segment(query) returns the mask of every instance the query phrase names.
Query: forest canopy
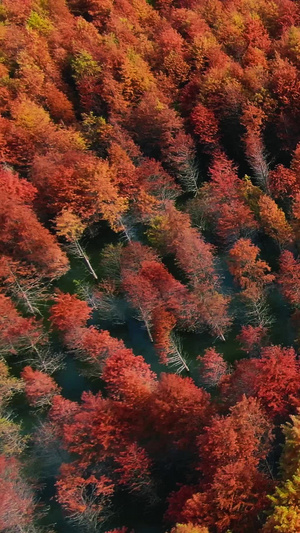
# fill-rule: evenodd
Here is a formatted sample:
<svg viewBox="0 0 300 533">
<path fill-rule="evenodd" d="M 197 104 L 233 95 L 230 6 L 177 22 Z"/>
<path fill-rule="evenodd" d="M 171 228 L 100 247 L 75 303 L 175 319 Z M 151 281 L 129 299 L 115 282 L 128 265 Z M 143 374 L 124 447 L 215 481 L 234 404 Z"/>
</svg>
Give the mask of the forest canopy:
<svg viewBox="0 0 300 533">
<path fill-rule="evenodd" d="M 0 0 L 0 533 L 300 533 L 300 1 L 288 0 Z"/>
</svg>

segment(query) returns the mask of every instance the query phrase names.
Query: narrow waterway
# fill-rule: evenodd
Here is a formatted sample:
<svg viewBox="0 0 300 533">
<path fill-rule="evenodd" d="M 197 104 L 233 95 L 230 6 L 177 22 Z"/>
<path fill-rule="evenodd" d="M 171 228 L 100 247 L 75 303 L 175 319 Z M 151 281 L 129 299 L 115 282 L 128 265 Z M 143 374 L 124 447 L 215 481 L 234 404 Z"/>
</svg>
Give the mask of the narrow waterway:
<svg viewBox="0 0 300 533">
<path fill-rule="evenodd" d="M 202 354 L 206 348 L 213 346 L 219 352 L 223 354 L 225 360 L 230 364 L 244 356 L 236 337 L 239 331 L 244 308 L 235 296 L 231 306 L 231 312 L 233 316 L 233 324 L 224 341 L 214 338 L 205 331 L 201 333 L 186 333 L 178 332 L 179 341 L 190 370 L 189 374 L 197 384 L 200 384 L 197 357 Z M 95 312 L 90 323 L 102 329 L 108 329 L 112 336 L 123 340 L 126 346 L 132 349 L 136 355 L 142 355 L 156 373 L 175 371 L 170 367 L 166 367 L 160 364 L 157 356 L 144 326 L 129 309 L 127 311 L 125 323 L 121 325 L 116 325 L 107 321 L 100 321 Z M 90 390 L 94 393 L 101 389 L 101 380 L 91 380 L 84 376 L 84 369 L 79 361 L 75 359 L 72 353 L 66 353 L 65 366 L 54 377 L 62 389 L 63 396 L 71 400 L 79 401 L 83 391 Z M 111 518 L 103 527 L 103 531 L 125 524 L 137 533 L 163 533 L 161 514 L 157 517 L 151 513 L 145 517 L 142 509 L 133 509 L 120 500 L 120 504 L 116 504 Z M 55 472 L 51 472 L 50 476 L 41 478 L 41 488 L 39 492 L 40 502 L 50 509 L 41 522 L 49 529 L 53 525 L 57 533 L 82 533 L 80 528 L 70 525 L 64 517 L 60 507 L 55 500 Z M 271 343 L 291 346 L 295 337 L 289 320 L 290 310 L 283 300 L 278 290 L 274 287 L 269 296 L 269 308 L 274 320 L 271 329 Z M 84 262 L 73 258 L 70 271 L 58 281 L 57 286 L 65 292 L 76 293 L 77 282 L 94 282 L 85 267 Z M 117 236 L 111 232 L 104 232 L 87 241 L 87 251 L 94 268 L 101 279 L 99 265 L 101 249 L 108 242 L 117 242 Z M 24 402 L 24 398 L 19 398 L 14 402 L 18 412 L 18 419 L 22 421 L 25 433 L 32 433 L 38 423 L 36 415 L 28 411 L 28 407 Z M 231 295 L 234 289 L 231 277 L 226 269 L 226 263 L 219 258 L 218 268 L 222 281 L 224 292 Z M 64 349 L 58 337 L 54 337 L 55 349 Z M 172 263 L 168 267 L 172 270 Z"/>
</svg>

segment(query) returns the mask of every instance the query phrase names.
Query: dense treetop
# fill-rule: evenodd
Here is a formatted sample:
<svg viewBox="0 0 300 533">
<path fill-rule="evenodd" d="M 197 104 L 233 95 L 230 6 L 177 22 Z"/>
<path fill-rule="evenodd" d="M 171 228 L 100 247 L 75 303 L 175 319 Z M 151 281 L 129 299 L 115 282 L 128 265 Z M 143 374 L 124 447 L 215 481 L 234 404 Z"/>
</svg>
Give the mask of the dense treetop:
<svg viewBox="0 0 300 533">
<path fill-rule="evenodd" d="M 295 0 L 1 0 L 0 11 L 0 533 L 146 533 L 149 525 L 158 533 L 300 533 L 300 525 L 300 105 L 300 2 Z"/>
</svg>

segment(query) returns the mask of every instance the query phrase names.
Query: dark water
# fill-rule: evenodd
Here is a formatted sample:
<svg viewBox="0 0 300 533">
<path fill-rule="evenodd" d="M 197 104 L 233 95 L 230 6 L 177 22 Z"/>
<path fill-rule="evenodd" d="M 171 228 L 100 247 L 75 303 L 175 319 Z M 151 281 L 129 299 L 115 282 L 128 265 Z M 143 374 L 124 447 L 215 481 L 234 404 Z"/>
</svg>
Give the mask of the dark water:
<svg viewBox="0 0 300 533">
<path fill-rule="evenodd" d="M 200 334 L 186 333 L 179 332 L 180 341 L 190 369 L 190 375 L 198 385 L 199 379 L 197 356 L 202 355 L 205 349 L 213 346 L 230 364 L 244 356 L 235 337 L 239 332 L 243 315 L 243 309 L 237 298 L 234 298 L 231 311 L 234 317 L 233 325 L 226 337 L 226 342 L 213 338 L 207 331 Z M 96 314 L 92 322 L 102 329 L 108 329 L 112 336 L 123 340 L 126 346 L 132 349 L 136 355 L 142 355 L 156 373 L 173 371 L 172 369 L 161 365 L 143 324 L 128 313 L 125 324 L 117 326 L 108 322 L 98 322 Z M 83 377 L 81 363 L 74 358 L 72 353 L 66 354 L 65 367 L 55 375 L 55 379 L 62 388 L 63 396 L 74 401 L 79 401 L 83 391 L 90 390 L 95 393 L 101 388 L 101 382 Z M 143 511 L 139 509 L 124 509 L 123 504 L 116 504 L 115 513 L 110 523 L 103 526 L 103 531 L 124 525 L 134 529 L 136 533 L 163 533 L 165 529 L 155 516 L 143 516 Z M 290 323 L 290 310 L 281 297 L 278 290 L 273 289 L 269 296 L 269 303 L 270 311 L 274 318 L 271 334 L 271 341 L 275 344 L 292 345 L 294 340 L 294 333 Z M 61 509 L 55 500 L 55 471 L 51 476 L 42 479 L 42 487 L 39 492 L 39 498 L 50 510 L 41 522 L 49 529 L 52 525 L 58 533 L 79 533 L 80 529 L 73 527 L 66 521 Z M 86 269 L 84 262 L 73 258 L 71 262 L 71 270 L 59 280 L 57 287 L 66 292 L 76 292 L 76 284 L 73 280 L 93 282 L 92 278 Z M 101 231 L 87 243 L 87 251 L 96 272 L 100 275 L 99 268 L 100 252 L 106 242 L 118 242 L 115 234 L 101 227 Z M 16 400 L 18 411 L 18 419 L 22 421 L 26 432 L 31 433 L 39 421 L 33 412 L 29 412 L 23 397 Z M 221 276 L 224 292 L 228 294 L 233 293 L 236 289 L 222 257 L 217 265 Z M 268 259 L 276 269 L 276 258 L 272 248 Z M 172 272 L 171 260 L 167 259 L 168 266 Z"/>
</svg>

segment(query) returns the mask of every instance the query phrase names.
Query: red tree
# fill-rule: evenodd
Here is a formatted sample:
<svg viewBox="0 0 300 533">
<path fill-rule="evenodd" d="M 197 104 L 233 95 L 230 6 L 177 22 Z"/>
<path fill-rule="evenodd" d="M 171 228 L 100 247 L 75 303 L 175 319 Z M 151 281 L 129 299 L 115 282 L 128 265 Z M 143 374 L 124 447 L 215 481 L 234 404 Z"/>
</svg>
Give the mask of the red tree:
<svg viewBox="0 0 300 533">
<path fill-rule="evenodd" d="M 218 532 L 223 533 L 230 527 L 239 533 L 243 533 L 246 528 L 251 528 L 254 532 L 260 525 L 259 515 L 265 511 L 269 506 L 269 502 L 267 497 L 268 491 L 272 488 L 272 484 L 268 478 L 250 463 L 242 458 L 234 462 L 230 462 L 223 467 L 219 468 L 209 489 L 208 488 L 203 492 L 195 493 L 186 503 L 182 514 L 185 521 L 204 525 L 209 527 L 215 527 Z"/>
<path fill-rule="evenodd" d="M 40 342 L 44 342 L 44 334 L 40 324 L 36 322 L 34 318 L 24 318 L 17 310 L 10 298 L 7 297 L 0 293 L 0 341 L 1 345 L 0 348 L 1 352 L 15 353 L 20 349 L 25 349 L 34 348 Z"/>
<path fill-rule="evenodd" d="M 297 308 L 300 304 L 300 261 L 294 258 L 293 254 L 289 251 L 286 250 L 281 254 L 280 259 L 280 270 L 278 280 L 282 291 L 284 295 L 291 304 Z"/>
<path fill-rule="evenodd" d="M 72 413 L 72 417 L 62 428 L 64 446 L 71 452 L 77 455 L 80 467 L 85 468 L 91 465 L 95 465 L 101 461 L 104 461 L 107 457 L 111 457 L 118 453 L 122 442 L 124 442 L 124 433 L 121 421 L 118 417 L 114 406 L 110 400 L 104 399 L 100 393 L 94 396 L 90 393 L 83 393 L 81 406 L 77 406 L 76 411 Z M 60 422 L 58 417 L 58 424 Z"/>
<path fill-rule="evenodd" d="M 48 277 L 59 277 L 67 271 L 69 266 L 67 258 L 60 248 L 54 237 L 50 234 L 48 230 L 41 225 L 32 209 L 32 204 L 36 191 L 34 187 L 23 179 L 19 179 L 17 175 L 8 170 L 1 169 L 0 174 L 0 248 L 2 247 L 2 251 L 17 259 L 23 259 L 34 264 L 40 270 L 42 274 Z"/>
<path fill-rule="evenodd" d="M 46 155 L 35 157 L 32 173 L 32 179 L 39 192 L 39 200 L 43 207 L 52 215 L 56 215 L 64 209 L 70 210 L 84 220 L 104 218 L 114 229 L 118 229 L 118 220 L 127 207 L 125 199 L 120 196 L 114 183 L 114 172 L 106 161 L 80 151 L 70 150 L 63 153 L 50 152 Z"/>
<path fill-rule="evenodd" d="M 139 182 L 142 187 L 146 192 L 155 196 L 162 200 L 176 198 L 180 193 L 180 187 L 175 183 L 175 179 L 173 178 L 165 171 L 160 162 L 153 159 L 145 158 L 136 170 Z"/>
<path fill-rule="evenodd" d="M 255 354 L 259 351 L 264 340 L 267 334 L 267 329 L 262 326 L 253 327 L 255 326 L 247 325 L 249 326 L 242 326 L 240 334 L 237 336 L 237 340 L 242 344 L 242 350 L 248 353 Z"/>
<path fill-rule="evenodd" d="M 151 401 L 151 405 L 150 409 L 153 428 L 161 436 L 160 438 L 167 443 L 172 442 L 181 448 L 185 448 L 189 449 L 194 443 L 197 435 L 212 413 L 212 408 L 210 402 L 210 395 L 205 391 L 195 385 L 191 378 L 184 378 L 174 374 L 162 374 L 157 387 Z"/>
<path fill-rule="evenodd" d="M 104 475 L 96 477 L 94 474 L 88 476 L 80 472 L 77 463 L 62 464 L 60 471 L 60 479 L 56 482 L 57 492 L 57 499 L 68 514 L 71 520 L 83 527 L 88 527 L 94 529 L 100 524 L 107 519 L 107 512 L 114 489 L 114 485 L 112 481 Z"/>
<path fill-rule="evenodd" d="M 152 333 L 153 337 L 154 345 L 159 355 L 161 363 L 166 364 L 168 363 L 168 357 L 172 351 L 172 344 L 170 340 L 170 335 L 176 324 L 176 320 L 175 316 L 171 313 L 164 309 L 164 307 L 161 307 L 154 309 L 154 315 L 152 323 Z"/>
<path fill-rule="evenodd" d="M 270 171 L 269 176 L 269 185 L 272 196 L 279 199 L 282 195 L 293 196 L 300 190 L 300 184 L 297 178 L 297 174 L 292 170 L 283 166 L 284 165 L 278 165 L 274 170 Z"/>
<path fill-rule="evenodd" d="M 72 422 L 75 414 L 79 409 L 78 403 L 70 401 L 64 398 L 60 395 L 55 395 L 52 399 L 52 404 L 48 414 L 50 421 L 54 423 L 59 431 L 59 433 L 63 434 L 63 430 L 64 424 L 68 424 Z"/>
<path fill-rule="evenodd" d="M 98 377 L 101 372 L 106 359 L 118 351 L 125 348 L 123 341 L 110 336 L 109 332 L 105 330 L 98 330 L 93 325 L 88 328 L 79 328 L 67 335 L 67 343 L 71 350 L 72 348 L 78 357 L 89 364 L 89 373 Z"/>
<path fill-rule="evenodd" d="M 262 110 L 252 104 L 245 106 L 241 122 L 246 127 L 246 133 L 244 137 L 246 156 L 250 165 L 254 172 L 254 175 L 259 185 L 268 190 L 269 186 L 269 171 L 267 159 L 263 142 L 262 133 L 266 116 Z"/>
<path fill-rule="evenodd" d="M 298 239 L 300 234 L 300 192 L 296 192 L 296 193 L 293 200 L 292 209 L 292 214 L 293 220 L 292 224 L 296 239 Z"/>
<path fill-rule="evenodd" d="M 187 313 L 185 320 L 186 326 L 191 329 L 197 329 L 205 324 L 216 335 L 224 338 L 224 334 L 230 323 L 230 319 L 227 313 L 228 299 L 219 292 L 219 281 L 214 265 L 212 246 L 204 241 L 195 228 L 191 228 L 191 223 L 188 215 L 177 211 L 173 203 L 167 202 L 164 215 L 154 219 L 148 234 L 151 241 L 165 253 L 174 253 L 177 264 L 185 274 L 188 279 L 191 291 L 191 297 L 190 306 L 185 306 Z"/>
<path fill-rule="evenodd" d="M 215 525 L 218 531 L 223 532 L 229 527 L 241 532 L 250 524 L 254 527 L 257 522 L 257 513 L 267 507 L 266 492 L 270 485 L 268 478 L 258 470 L 259 462 L 265 458 L 269 450 L 270 444 L 271 427 L 264 415 L 259 403 L 256 399 L 249 399 L 245 398 L 233 407 L 227 417 L 216 416 L 198 440 L 199 450 L 201 454 L 200 468 L 205 476 L 205 492 L 200 491 L 187 500 L 182 512 L 186 521 L 211 526 Z"/>
<path fill-rule="evenodd" d="M 211 387 L 217 386 L 222 378 L 227 372 L 228 370 L 226 361 L 223 358 L 221 354 L 217 353 L 214 348 L 207 348 L 203 356 L 198 356 L 197 359 L 200 363 L 200 375 L 203 382 L 206 386 Z"/>
<path fill-rule="evenodd" d="M 150 367 L 141 356 L 135 356 L 130 349 L 123 348 L 112 354 L 106 361 L 104 368 L 102 377 L 111 396 L 116 399 L 122 400 L 127 407 L 132 408 L 144 406 L 151 395 L 156 382 L 156 375 L 151 371 Z"/>
<path fill-rule="evenodd" d="M 285 417 L 300 404 L 298 399 L 300 387 L 299 382 L 300 369 L 296 354 L 293 348 L 283 348 L 279 346 L 270 346 L 262 349 L 261 355 L 260 359 L 253 358 L 249 360 L 242 360 L 237 363 L 235 371 L 223 379 L 222 388 L 222 393 L 232 404 L 240 399 L 243 394 L 258 398 L 268 414 L 271 418 L 280 417 Z"/>
<path fill-rule="evenodd" d="M 168 23 L 164 22 L 162 25 L 162 30 L 158 33 L 157 38 L 158 49 L 157 60 L 158 64 L 163 68 L 168 77 L 170 77 L 176 84 L 186 81 L 187 75 L 189 71 L 189 66 L 185 59 L 185 53 L 184 41 L 181 35 Z"/>
<path fill-rule="evenodd" d="M 136 139 L 146 155 L 151 157 L 160 153 L 161 148 L 165 146 L 165 140 L 169 138 L 169 135 L 174 136 L 181 131 L 182 125 L 182 120 L 176 112 L 164 102 L 165 98 L 156 92 L 152 91 L 147 91 L 142 97 L 136 107 L 132 108 L 128 120 L 130 130 L 134 132 Z"/>
<path fill-rule="evenodd" d="M 246 233 L 252 232 L 257 228 L 257 224 L 249 207 L 245 202 L 242 191 L 242 183 L 239 179 L 237 174 L 236 169 L 223 153 L 216 152 L 210 171 L 211 177 L 211 182 L 203 187 L 207 194 L 208 209 L 213 222 L 216 226 L 217 232 L 221 239 L 226 242 L 230 242 Z"/>
<path fill-rule="evenodd" d="M 60 389 L 53 379 L 48 375 L 42 372 L 33 369 L 29 366 L 25 366 L 22 371 L 21 376 L 25 382 L 25 393 L 27 397 L 29 404 L 35 407 L 45 407 L 51 405 L 52 398 L 60 392 Z"/>
<path fill-rule="evenodd" d="M 52 325 L 61 331 L 65 334 L 71 331 L 84 326 L 91 315 L 92 311 L 85 301 L 80 300 L 76 295 L 71 295 L 71 294 L 58 291 L 55 297 L 55 304 L 51 308 L 51 313 L 50 318 Z"/>
<path fill-rule="evenodd" d="M 242 294 L 246 298 L 252 300 L 259 300 L 263 295 L 264 287 L 275 279 L 274 275 L 270 274 L 271 267 L 264 261 L 258 259 L 259 248 L 252 243 L 250 239 L 239 239 L 231 249 L 229 252 L 229 270 L 243 290 Z"/>
<path fill-rule="evenodd" d="M 33 498 L 33 493 L 22 477 L 20 465 L 14 458 L 8 458 L 1 454 L 0 459 L 0 531 L 4 533 L 10 531 L 26 531 L 32 523 L 35 506 Z"/>
<path fill-rule="evenodd" d="M 199 102 L 191 113 L 191 121 L 193 125 L 195 134 L 199 137 L 200 143 L 204 145 L 208 150 L 215 149 L 218 142 L 218 122 L 215 117 L 214 113 L 201 104 Z"/>
<path fill-rule="evenodd" d="M 254 462 L 257 466 L 261 459 L 265 458 L 270 448 L 270 437 L 271 425 L 264 415 L 260 402 L 254 398 L 247 398 L 243 395 L 241 400 L 230 409 L 230 414 L 225 417 L 216 416 L 206 428 L 206 432 L 201 435 L 198 440 L 199 450 L 201 453 L 200 469 L 209 480 L 214 475 L 218 468 L 225 466 L 232 461 L 243 459 L 247 459 Z"/>
<path fill-rule="evenodd" d="M 186 501 L 190 499 L 196 491 L 198 487 L 187 485 L 182 485 L 179 489 L 173 492 L 169 495 L 167 499 L 168 507 L 164 517 L 167 523 L 185 522 L 185 520 L 183 515 L 183 511 L 185 506 Z"/>
<path fill-rule="evenodd" d="M 144 248 L 144 253 L 145 261 L 140 255 L 141 249 L 135 245 L 130 245 L 123 253 L 123 258 L 121 271 L 123 288 L 133 306 L 138 312 L 139 316 L 143 321 L 146 327 L 149 337 L 153 342 L 153 335 L 152 326 L 155 321 L 156 336 L 160 327 L 157 321 L 158 319 L 157 314 L 161 309 L 165 320 L 165 325 L 164 330 L 171 329 L 170 324 L 172 322 L 173 326 L 178 322 L 186 320 L 184 315 L 189 315 L 190 301 L 190 296 L 188 290 L 168 272 L 166 268 L 158 259 L 152 260 L 147 259 L 148 253 L 148 249 Z M 137 250 L 136 254 L 133 252 Z"/>
<path fill-rule="evenodd" d="M 151 462 L 144 449 L 140 448 L 135 443 L 131 443 L 125 450 L 120 452 L 116 458 L 117 467 L 114 472 L 119 475 L 118 484 L 129 487 L 130 492 L 137 493 L 147 493 L 151 488 L 152 483 L 151 478 Z"/>
<path fill-rule="evenodd" d="M 148 334 L 151 341 L 153 341 L 152 333 L 151 333 L 154 311 L 159 305 L 159 295 L 153 286 L 150 280 L 140 275 L 139 272 L 135 272 L 123 269 L 122 279 L 123 278 L 122 284 L 124 291 L 132 305 L 137 311 L 139 317 L 144 323 Z"/>
</svg>

